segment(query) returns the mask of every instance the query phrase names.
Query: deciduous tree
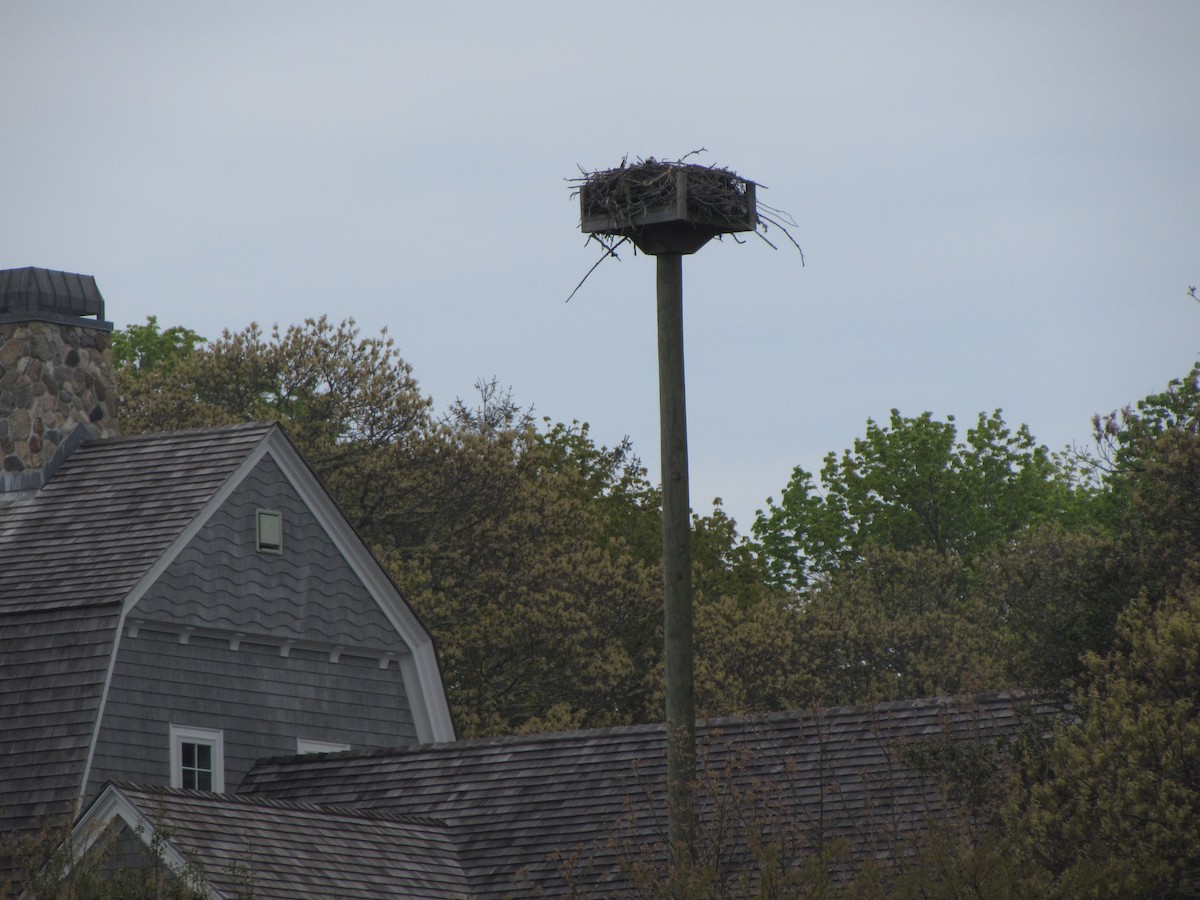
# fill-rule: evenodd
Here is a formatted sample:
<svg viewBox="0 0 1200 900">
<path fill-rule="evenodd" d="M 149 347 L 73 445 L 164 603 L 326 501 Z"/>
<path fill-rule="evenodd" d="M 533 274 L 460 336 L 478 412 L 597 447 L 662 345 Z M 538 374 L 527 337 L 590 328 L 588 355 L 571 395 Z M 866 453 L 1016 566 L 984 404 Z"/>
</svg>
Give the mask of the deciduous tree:
<svg viewBox="0 0 1200 900">
<path fill-rule="evenodd" d="M 910 419 L 893 410 L 888 426 L 868 420 L 866 435 L 840 456 L 827 454 L 818 487 L 811 474 L 797 466 L 778 503 L 768 499 L 768 511 L 759 513 L 752 530 L 763 546 L 775 582 L 799 589 L 861 559 L 870 544 L 905 551 L 925 548 L 969 561 L 984 550 L 1034 522 L 1071 518 L 1079 508 L 1074 484 L 1045 447 L 1035 443 L 1025 425 L 1011 432 L 998 411 L 980 417 L 961 442 L 953 416 L 938 422 L 929 412 Z"/>
<path fill-rule="evenodd" d="M 1029 789 L 1020 795 L 1012 813 L 1015 831 L 1032 870 L 1043 872 L 1044 886 L 1058 896 L 1184 897 L 1200 895 L 1200 589 L 1190 583 L 1155 607 L 1143 596 L 1122 615 L 1116 647 L 1106 656 L 1089 655 L 1086 680 L 1075 696 L 1072 714 L 1059 725 L 1045 759 L 1037 759 Z"/>
</svg>

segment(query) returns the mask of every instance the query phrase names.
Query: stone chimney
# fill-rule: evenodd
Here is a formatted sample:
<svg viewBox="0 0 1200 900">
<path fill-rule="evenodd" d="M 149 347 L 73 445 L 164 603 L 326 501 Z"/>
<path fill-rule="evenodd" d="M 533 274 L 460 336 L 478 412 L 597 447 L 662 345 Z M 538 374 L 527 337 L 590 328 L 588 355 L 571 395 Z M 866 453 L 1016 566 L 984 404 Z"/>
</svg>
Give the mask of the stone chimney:
<svg viewBox="0 0 1200 900">
<path fill-rule="evenodd" d="M 35 490 L 48 480 L 67 455 L 86 438 L 116 436 L 116 394 L 111 349 L 112 323 L 104 320 L 104 302 L 93 277 L 29 267 L 0 271 L 0 492 Z"/>
</svg>

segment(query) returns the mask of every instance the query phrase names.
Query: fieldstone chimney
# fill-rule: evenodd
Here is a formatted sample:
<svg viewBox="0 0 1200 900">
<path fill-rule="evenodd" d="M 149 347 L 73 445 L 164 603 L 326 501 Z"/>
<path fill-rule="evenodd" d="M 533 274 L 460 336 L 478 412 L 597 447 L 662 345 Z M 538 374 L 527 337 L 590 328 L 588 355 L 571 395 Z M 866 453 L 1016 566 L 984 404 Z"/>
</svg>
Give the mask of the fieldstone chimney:
<svg viewBox="0 0 1200 900">
<path fill-rule="evenodd" d="M 104 320 L 104 301 L 92 276 L 28 267 L 0 271 L 0 492 L 35 490 L 51 477 L 66 456 L 86 438 L 116 436 L 116 393 L 110 341 L 112 323 Z"/>
</svg>

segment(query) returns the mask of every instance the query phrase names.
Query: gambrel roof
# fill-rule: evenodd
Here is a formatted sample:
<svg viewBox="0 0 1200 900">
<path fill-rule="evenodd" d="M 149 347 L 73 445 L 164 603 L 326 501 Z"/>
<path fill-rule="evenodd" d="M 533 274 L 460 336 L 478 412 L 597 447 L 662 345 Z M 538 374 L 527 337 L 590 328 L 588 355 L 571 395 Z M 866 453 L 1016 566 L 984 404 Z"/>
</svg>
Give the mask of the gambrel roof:
<svg viewBox="0 0 1200 900">
<path fill-rule="evenodd" d="M 268 457 L 281 470 L 359 578 L 367 586 L 405 645 L 405 678 L 415 681 L 414 721 L 422 740 L 453 740 L 453 732 L 431 638 L 344 519 L 280 428 L 262 423 L 86 442 L 73 452 L 40 490 L 0 494 L 0 835 L 25 828 L 44 816 L 71 813 L 84 792 L 106 691 L 125 617 L 253 468 Z"/>
</svg>

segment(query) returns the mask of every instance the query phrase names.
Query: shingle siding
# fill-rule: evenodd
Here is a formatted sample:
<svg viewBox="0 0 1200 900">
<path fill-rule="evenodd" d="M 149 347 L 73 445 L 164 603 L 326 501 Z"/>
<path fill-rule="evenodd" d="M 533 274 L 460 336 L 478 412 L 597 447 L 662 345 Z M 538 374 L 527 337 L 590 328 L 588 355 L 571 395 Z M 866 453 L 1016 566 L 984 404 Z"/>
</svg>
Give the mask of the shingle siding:
<svg viewBox="0 0 1200 900">
<path fill-rule="evenodd" d="M 271 457 L 265 457 L 201 529 L 139 602 L 130 619 L 267 636 L 280 640 L 308 641 L 331 645 L 366 647 L 378 651 L 398 651 L 404 646 L 400 636 Z M 259 508 L 283 512 L 283 552 L 279 554 L 257 552 L 255 514 Z"/>
<path fill-rule="evenodd" d="M 108 777 L 137 777 L 162 784 L 169 780 L 168 723 L 224 728 L 229 764 L 226 784 L 236 785 L 254 757 L 294 752 L 297 737 L 371 747 L 409 745 L 418 737 L 398 661 L 416 653 L 421 672 L 430 672 L 428 637 L 374 567 L 359 578 L 368 559 L 280 430 L 267 423 L 91 441 L 79 446 L 39 491 L 0 493 L 0 837 L 31 829 L 47 814 L 72 811 L 82 796 L 92 741 L 96 742 L 87 781 L 92 792 Z M 284 554 L 256 553 L 254 513 L 260 507 L 284 512 Z M 422 702 L 444 709 L 440 685 L 433 680 L 409 687 Z M 164 556 L 186 535 L 186 546 L 169 559 Z M 0 854 L 0 882 L 11 863 Z"/>
<path fill-rule="evenodd" d="M 150 437 L 111 439 L 82 445 L 32 500 L 15 502 L 0 509 L 0 615 L 28 610 L 66 609 L 120 602 L 150 565 L 158 558 L 244 458 L 274 427 L 261 424 Z"/>
<path fill-rule="evenodd" d="M 135 637 L 123 636 L 89 782 L 89 795 L 94 795 L 106 780 L 120 778 L 159 784 L 170 783 L 168 733 L 170 724 L 219 729 L 224 733 L 226 788 L 235 789 L 256 758 L 295 753 L 297 737 L 370 748 L 410 745 L 417 742 L 399 666 L 358 665 L 349 656 L 332 663 L 328 654 L 296 650 L 283 657 L 278 647 L 243 643 L 234 651 L 227 640 L 196 636 L 181 645 L 178 635 L 141 628 Z"/>
</svg>

